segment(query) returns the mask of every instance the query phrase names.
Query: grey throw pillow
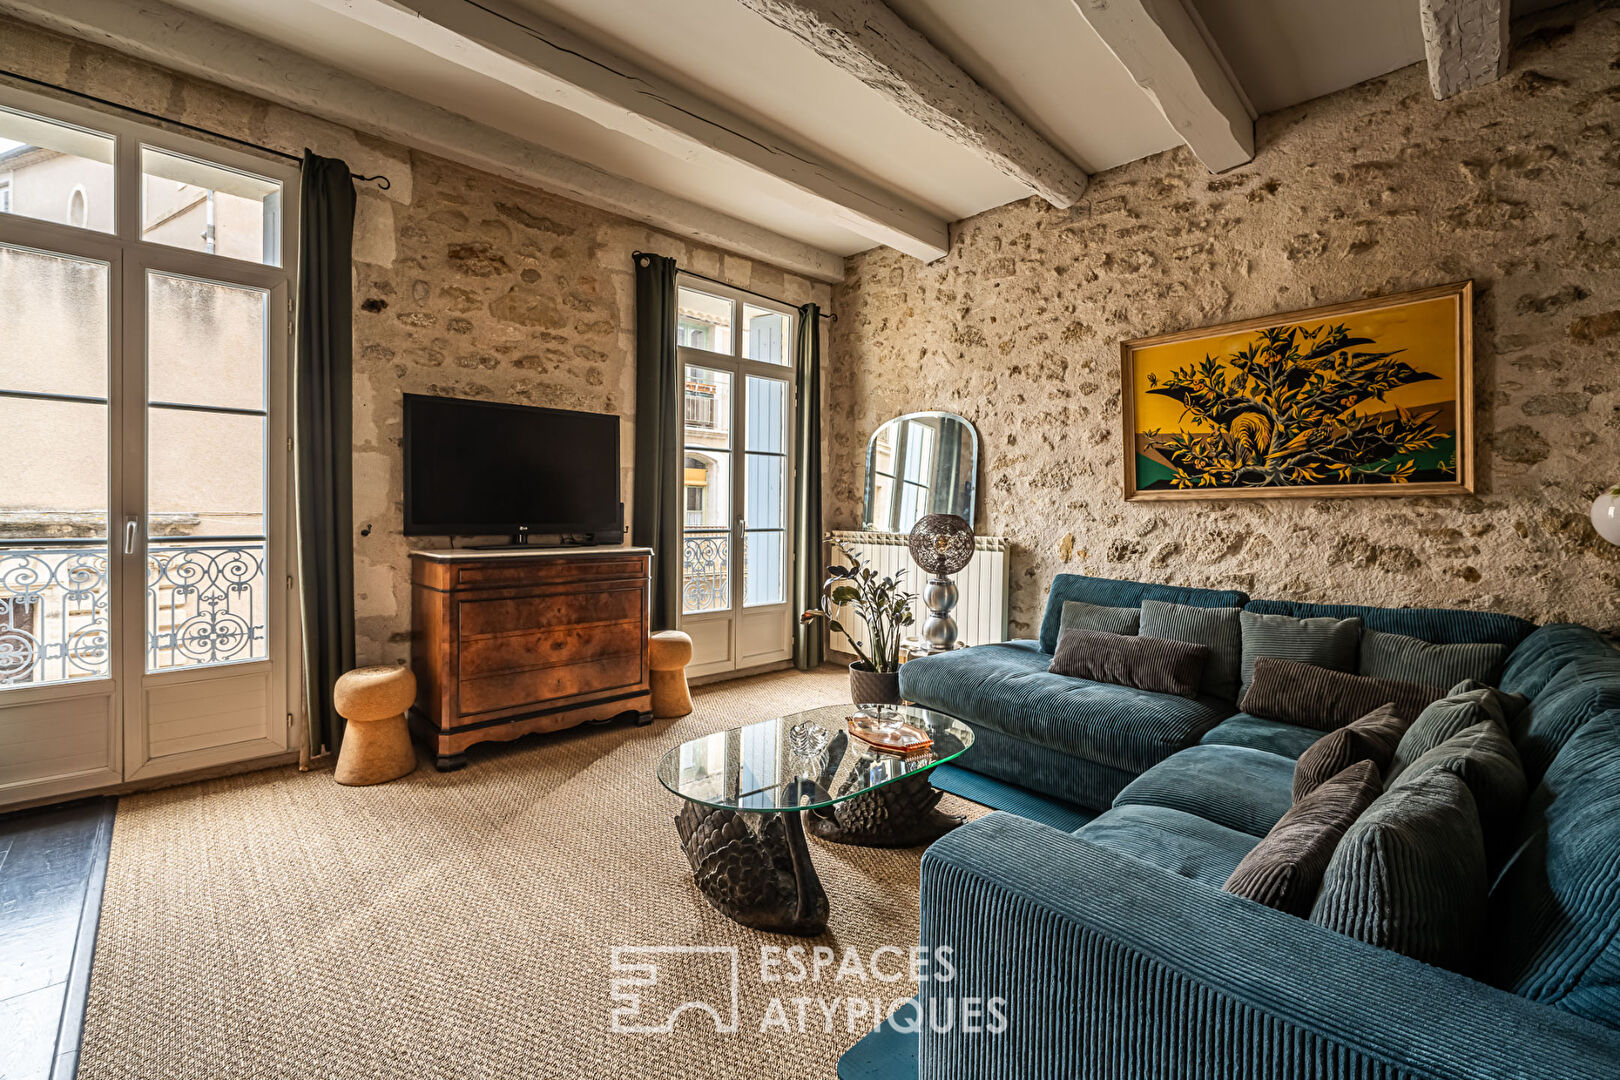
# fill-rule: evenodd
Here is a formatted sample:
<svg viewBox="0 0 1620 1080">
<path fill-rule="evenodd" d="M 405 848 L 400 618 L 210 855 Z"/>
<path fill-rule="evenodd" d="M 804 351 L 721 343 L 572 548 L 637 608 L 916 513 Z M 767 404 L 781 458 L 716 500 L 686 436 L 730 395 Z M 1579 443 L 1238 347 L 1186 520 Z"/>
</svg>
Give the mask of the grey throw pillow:
<svg viewBox="0 0 1620 1080">
<path fill-rule="evenodd" d="M 1352 763 L 1293 805 L 1250 853 L 1243 858 L 1223 886 L 1224 890 L 1303 918 L 1308 916 L 1321 886 L 1323 875 L 1344 833 L 1382 792 L 1377 768 L 1371 761 Z"/>
<path fill-rule="evenodd" d="M 1432 685 L 1449 687 L 1463 680 L 1476 680 L 1485 684 L 1495 685 L 1507 652 L 1505 646 L 1495 643 L 1436 644 L 1411 636 L 1367 629 L 1361 638 L 1359 658 L 1359 673 L 1370 677 L 1398 679 Z"/>
<path fill-rule="evenodd" d="M 1384 792 L 1349 828 L 1332 856 L 1310 916 L 1311 921 L 1367 943 L 1466 974 L 1478 968 L 1487 904 L 1486 862 L 1479 818 L 1471 793 L 1463 780 L 1445 769 L 1434 769 L 1412 782 Z"/>
<path fill-rule="evenodd" d="M 1416 782 L 1433 770 L 1445 770 L 1456 774 L 1468 787 L 1476 804 L 1490 862 L 1494 865 L 1512 836 L 1527 795 L 1527 783 L 1521 759 L 1503 727 L 1494 720 L 1487 720 L 1463 730 L 1420 756 L 1408 766 L 1390 786 L 1395 789 Z"/>
<path fill-rule="evenodd" d="M 1148 599 L 1143 601 L 1140 611 L 1140 634 L 1144 636 L 1206 645 L 1209 650 L 1201 685 L 1202 694 L 1236 702 L 1238 694 L 1239 672 L 1242 653 L 1242 636 L 1239 607 L 1205 608 Z"/>
<path fill-rule="evenodd" d="M 1074 629 L 1061 634 L 1048 671 L 1058 674 L 1186 697 L 1196 697 L 1208 649 L 1204 646 L 1173 641 Z"/>
<path fill-rule="evenodd" d="M 1059 633 L 1071 629 L 1080 629 L 1124 635 L 1136 635 L 1141 614 L 1137 608 L 1098 605 L 1080 601 L 1065 601 L 1063 605 Z"/>
<path fill-rule="evenodd" d="M 1504 693 L 1492 687 L 1471 681 L 1464 681 L 1451 688 L 1447 695 L 1426 706 L 1402 738 L 1386 774 L 1386 785 L 1392 784 L 1419 757 L 1465 730 L 1485 721 L 1495 721 L 1506 732 L 1510 730 L 1509 723 L 1528 703 L 1523 695 Z"/>
<path fill-rule="evenodd" d="M 1240 693 L 1246 690 L 1253 675 L 1255 660 L 1264 657 L 1298 661 L 1337 671 L 1354 673 L 1363 621 L 1358 617 L 1339 619 L 1323 617 L 1302 619 L 1278 614 L 1264 614 L 1242 611 L 1240 615 L 1241 641 Z"/>
</svg>

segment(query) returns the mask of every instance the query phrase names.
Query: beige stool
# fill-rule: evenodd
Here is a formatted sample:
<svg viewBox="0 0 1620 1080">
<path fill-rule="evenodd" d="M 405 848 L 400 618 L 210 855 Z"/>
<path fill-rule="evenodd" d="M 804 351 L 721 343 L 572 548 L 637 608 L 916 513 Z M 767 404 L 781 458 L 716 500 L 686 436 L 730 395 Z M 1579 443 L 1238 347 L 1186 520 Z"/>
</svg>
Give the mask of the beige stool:
<svg viewBox="0 0 1620 1080">
<path fill-rule="evenodd" d="M 649 643 L 649 666 L 651 673 L 651 704 L 653 716 L 660 719 L 680 717 L 692 712 L 693 708 L 684 669 L 693 654 L 692 641 L 688 634 L 680 631 L 661 631 L 650 634 Z"/>
<path fill-rule="evenodd" d="M 404 711 L 415 701 L 416 681 L 409 667 L 373 666 L 354 669 L 340 677 L 334 689 L 334 707 L 347 721 L 334 776 L 339 784 L 355 786 L 378 784 L 409 774 L 416 767 L 416 755 L 410 739 Z"/>
</svg>

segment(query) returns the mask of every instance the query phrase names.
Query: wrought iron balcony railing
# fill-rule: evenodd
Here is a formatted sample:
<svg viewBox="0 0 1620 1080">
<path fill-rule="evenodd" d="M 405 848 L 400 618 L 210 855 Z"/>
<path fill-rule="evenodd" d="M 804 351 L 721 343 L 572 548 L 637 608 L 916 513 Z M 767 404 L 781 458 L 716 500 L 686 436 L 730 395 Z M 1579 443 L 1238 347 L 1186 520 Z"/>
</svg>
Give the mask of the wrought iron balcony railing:
<svg viewBox="0 0 1620 1080">
<path fill-rule="evenodd" d="M 110 675 L 111 608 L 105 540 L 0 540 L 0 685 L 39 684 Z M 151 542 L 147 551 L 144 604 L 146 670 L 160 671 L 263 658 L 266 654 L 265 540 L 257 537 L 209 537 Z"/>
<path fill-rule="evenodd" d="M 683 612 L 689 614 L 726 609 L 730 607 L 729 586 L 730 532 L 725 526 L 686 526 L 683 537 L 683 578 L 682 582 Z"/>
</svg>

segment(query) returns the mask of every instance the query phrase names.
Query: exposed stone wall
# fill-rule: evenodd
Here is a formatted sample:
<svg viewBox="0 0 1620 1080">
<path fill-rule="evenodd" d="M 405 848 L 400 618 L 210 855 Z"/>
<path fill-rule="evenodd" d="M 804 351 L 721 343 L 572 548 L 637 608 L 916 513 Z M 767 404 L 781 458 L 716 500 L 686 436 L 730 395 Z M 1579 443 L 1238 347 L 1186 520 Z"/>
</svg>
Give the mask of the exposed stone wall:
<svg viewBox="0 0 1620 1080">
<path fill-rule="evenodd" d="M 688 269 L 797 303 L 830 304 L 830 287 L 663 233 L 646 226 L 103 49 L 0 17 L 0 67 L 295 154 L 305 148 L 345 159 L 356 172 L 389 176 L 388 191 L 360 184 L 355 243 L 354 499 L 357 649 L 362 664 L 405 660 L 409 652 L 409 547 L 402 529 L 402 393 L 431 393 L 616 413 L 622 416 L 622 498 L 629 507 L 634 426 L 634 281 L 631 252 L 639 248 L 673 256 Z"/>
<path fill-rule="evenodd" d="M 1421 64 L 1260 120 L 1256 161 L 1215 177 L 1181 148 L 1095 176 L 1084 203 L 1063 212 L 1031 199 L 959 223 L 948 258 L 927 266 L 884 249 L 853 258 L 838 294 L 829 383 L 828 524 L 857 526 L 867 437 L 883 419 L 914 409 L 950 409 L 973 420 L 982 438 L 977 529 L 1013 540 L 1012 633 L 1034 634 L 1052 575 L 1064 571 L 1174 583 L 1240 587 L 1262 597 L 1502 609 L 1540 620 L 1568 618 L 1608 627 L 1620 621 L 1620 551 L 1599 540 L 1585 520 L 1591 498 L 1620 474 L 1620 9 L 1586 2 L 1557 9 L 1519 26 L 1512 70 L 1503 81 L 1436 103 Z M 1121 495 L 1120 340 L 1439 284 L 1469 277 L 1476 281 L 1477 496 L 1126 503 Z"/>
</svg>

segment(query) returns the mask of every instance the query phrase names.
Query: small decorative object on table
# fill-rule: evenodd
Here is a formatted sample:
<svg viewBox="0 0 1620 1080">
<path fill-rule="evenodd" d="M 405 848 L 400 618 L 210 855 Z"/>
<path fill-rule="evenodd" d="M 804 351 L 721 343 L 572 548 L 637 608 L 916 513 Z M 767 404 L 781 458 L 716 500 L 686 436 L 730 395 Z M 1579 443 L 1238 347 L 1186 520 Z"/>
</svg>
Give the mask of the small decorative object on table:
<svg viewBox="0 0 1620 1080">
<path fill-rule="evenodd" d="M 910 755 L 929 750 L 934 742 L 927 732 L 895 715 L 871 715 L 862 713 L 846 717 L 850 734 L 880 752 L 904 755 Z"/>
<path fill-rule="evenodd" d="M 956 647 L 957 625 L 951 613 L 958 599 L 958 589 L 949 576 L 963 569 L 972 558 L 974 550 L 974 534 L 968 523 L 959 516 L 948 514 L 933 514 L 920 519 L 910 533 L 909 547 L 913 558 L 921 568 L 932 575 L 924 595 L 930 613 L 921 633 L 931 652 L 948 651 Z"/>
<path fill-rule="evenodd" d="M 1591 520 L 1594 528 L 1602 538 L 1612 544 L 1620 545 L 1620 486 L 1614 486 L 1599 494 L 1591 508 Z"/>
<path fill-rule="evenodd" d="M 829 565 L 819 608 L 801 613 L 802 623 L 824 618 L 832 630 L 845 634 L 859 659 L 850 665 L 852 702 L 856 704 L 899 704 L 899 670 L 902 629 L 916 621 L 912 606 L 916 594 L 902 592 L 903 569 L 895 577 L 879 576 L 863 564 L 858 552 L 833 542 L 833 546 L 843 552 L 850 565 Z M 832 615 L 832 606 L 853 605 L 864 624 L 871 641 L 866 645 Z"/>
</svg>

